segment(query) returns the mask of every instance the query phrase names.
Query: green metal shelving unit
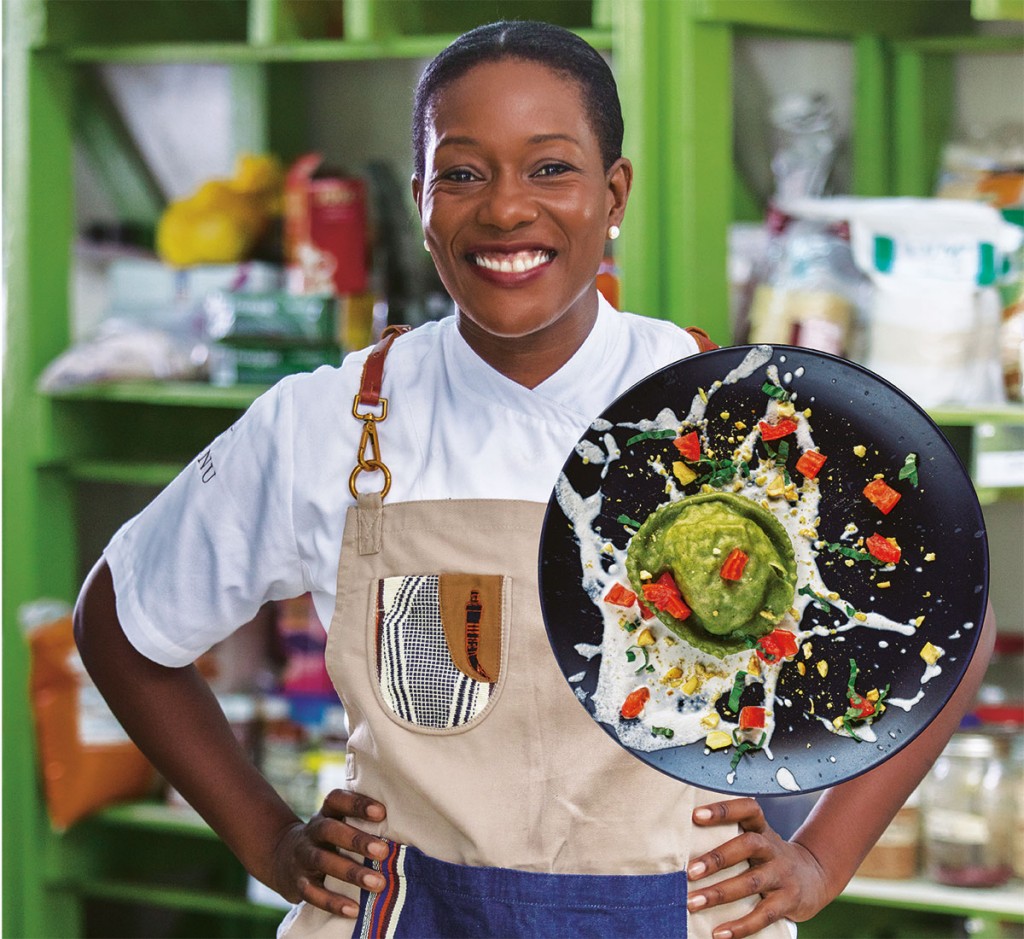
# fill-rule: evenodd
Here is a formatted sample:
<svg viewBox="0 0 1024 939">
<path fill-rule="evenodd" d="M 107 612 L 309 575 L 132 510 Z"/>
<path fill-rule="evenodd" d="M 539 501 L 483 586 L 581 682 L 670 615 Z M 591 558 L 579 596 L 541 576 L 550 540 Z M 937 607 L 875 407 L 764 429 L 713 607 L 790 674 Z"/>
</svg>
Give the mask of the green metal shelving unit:
<svg viewBox="0 0 1024 939">
<path fill-rule="evenodd" d="M 858 195 L 913 194 L 941 140 L 941 101 L 934 112 L 925 107 L 922 90 L 948 69 L 971 27 L 969 0 L 756 0 L 344 0 L 342 26 L 346 38 L 334 38 L 339 0 L 89 0 L 6 0 L 2 5 L 4 41 L 4 181 L 6 310 L 3 383 L 3 936 L 18 939 L 83 936 L 83 905 L 90 900 L 141 904 L 182 914 L 184 935 L 271 935 L 278 913 L 245 902 L 240 869 L 203 826 L 186 827 L 130 809 L 111 809 L 59 836 L 49 830 L 37 779 L 27 691 L 28 658 L 16 619 L 20 604 L 43 596 L 73 600 L 81 574 L 76 549 L 76 489 L 80 482 L 159 487 L 252 401 L 260 388 L 215 389 L 185 385 L 125 384 L 44 397 L 34 389 L 39 374 L 69 343 L 68 289 L 74 233 L 72 153 L 75 140 L 110 160 L 112 196 L 129 221 L 152 225 L 160 208 L 160 197 L 93 78 L 97 63 L 216 62 L 232 66 L 237 111 L 245 116 L 249 146 L 301 147 L 290 101 L 303 62 L 380 60 L 431 55 L 471 24 L 504 15 L 557 17 L 613 56 L 627 117 L 627 151 L 637 167 L 637 182 L 620 245 L 626 307 L 708 328 L 720 342 L 728 341 L 726 237 L 738 186 L 732 165 L 732 51 L 736 36 L 748 33 L 848 39 L 857 63 L 853 177 Z M 184 886 L 128 877 L 135 862 L 156 853 L 186 869 L 210 851 L 210 883 Z M 995 12 L 1018 0 L 974 0 Z M 970 425 L 974 416 L 954 414 L 951 422 Z"/>
</svg>

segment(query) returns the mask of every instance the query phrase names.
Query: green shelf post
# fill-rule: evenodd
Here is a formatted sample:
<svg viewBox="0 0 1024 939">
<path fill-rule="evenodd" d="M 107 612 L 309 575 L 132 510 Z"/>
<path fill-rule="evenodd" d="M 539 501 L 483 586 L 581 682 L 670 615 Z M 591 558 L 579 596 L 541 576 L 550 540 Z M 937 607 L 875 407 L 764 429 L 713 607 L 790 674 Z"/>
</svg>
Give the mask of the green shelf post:
<svg viewBox="0 0 1024 939">
<path fill-rule="evenodd" d="M 3 386 L 3 543 L 3 758 L 3 934 L 12 937 L 75 935 L 79 930 L 78 906 L 71 894 L 47 882 L 47 858 L 55 840 L 46 819 L 37 778 L 28 690 L 29 661 L 16 614 L 23 603 L 44 596 L 72 600 L 75 574 L 72 508 L 67 487 L 50 485 L 35 472 L 35 459 L 52 431 L 47 403 L 35 393 L 35 382 L 44 365 L 66 347 L 68 339 L 67 290 L 73 228 L 71 83 L 69 73 L 56 56 L 37 49 L 45 22 L 45 7 L 37 0 L 9 0 L 3 6 L 4 145 L 7 301 Z"/>
<path fill-rule="evenodd" d="M 726 261 L 726 234 L 732 211 L 733 194 L 731 90 L 731 33 L 726 25 L 699 21 L 695 2 L 664 3 L 659 0 L 637 0 L 616 5 L 613 50 L 627 122 L 625 152 L 634 161 L 636 178 L 623 230 L 620 258 L 625 306 L 635 311 L 706 328 L 718 342 L 727 342 L 729 337 Z"/>
<path fill-rule="evenodd" d="M 891 193 L 893 169 L 893 140 L 890 95 L 892 67 L 887 43 L 879 37 L 871 35 L 860 35 L 855 38 L 853 46 L 855 69 L 853 106 L 852 161 L 852 192 L 859 196 L 883 197 Z"/>
<path fill-rule="evenodd" d="M 911 42 L 895 44 L 893 68 L 894 102 L 893 120 L 894 166 L 893 188 L 897 196 L 929 196 L 935 193 L 942 147 L 947 138 L 949 127 L 949 109 L 953 88 L 953 63 L 951 55 L 930 53 Z"/>
</svg>

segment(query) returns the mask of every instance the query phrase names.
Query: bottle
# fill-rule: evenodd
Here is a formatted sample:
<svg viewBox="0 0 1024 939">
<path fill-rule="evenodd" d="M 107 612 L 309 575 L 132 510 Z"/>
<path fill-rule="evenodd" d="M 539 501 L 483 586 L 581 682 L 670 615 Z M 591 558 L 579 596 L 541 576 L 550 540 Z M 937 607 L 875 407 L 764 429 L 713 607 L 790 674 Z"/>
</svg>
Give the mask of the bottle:
<svg viewBox="0 0 1024 939">
<path fill-rule="evenodd" d="M 332 790 L 346 787 L 346 748 L 348 737 L 348 728 L 345 710 L 339 703 L 326 708 L 320 728 L 319 750 L 317 768 L 317 801 L 321 806 L 323 801 Z"/>
<path fill-rule="evenodd" d="M 598 270 L 596 281 L 597 288 L 612 307 L 620 309 L 620 280 L 618 268 L 614 259 L 610 254 L 606 254 Z"/>
<path fill-rule="evenodd" d="M 260 708 L 261 728 L 259 769 L 285 802 L 298 812 L 296 802 L 301 800 L 297 791 L 297 780 L 301 779 L 303 757 L 306 745 L 306 730 L 291 716 L 291 706 L 288 698 L 282 695 L 268 695 L 262 699 Z"/>
<path fill-rule="evenodd" d="M 923 829 L 926 873 L 931 879 L 942 884 L 965 887 L 993 887 L 1005 884 L 1011 874 L 1011 844 L 1013 809 L 1006 756 L 1006 740 L 996 735 L 958 732 L 951 739 L 922 784 Z"/>
</svg>

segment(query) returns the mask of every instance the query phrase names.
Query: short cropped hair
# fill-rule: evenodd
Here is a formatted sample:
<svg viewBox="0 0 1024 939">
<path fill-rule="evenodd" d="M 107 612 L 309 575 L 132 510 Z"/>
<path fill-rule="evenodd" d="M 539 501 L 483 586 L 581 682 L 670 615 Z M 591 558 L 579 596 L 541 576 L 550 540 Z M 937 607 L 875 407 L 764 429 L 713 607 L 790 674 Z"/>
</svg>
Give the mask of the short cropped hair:
<svg viewBox="0 0 1024 939">
<path fill-rule="evenodd" d="M 426 127 L 437 95 L 477 65 L 505 60 L 519 60 L 541 64 L 577 84 L 589 121 L 598 140 L 605 171 L 621 156 L 623 133 L 622 113 L 615 79 L 605 59 L 588 43 L 567 29 L 540 21 L 501 21 L 476 27 L 455 40 L 432 60 L 421 75 L 415 91 L 412 121 L 412 138 L 415 175 L 422 180 L 425 172 Z"/>
</svg>

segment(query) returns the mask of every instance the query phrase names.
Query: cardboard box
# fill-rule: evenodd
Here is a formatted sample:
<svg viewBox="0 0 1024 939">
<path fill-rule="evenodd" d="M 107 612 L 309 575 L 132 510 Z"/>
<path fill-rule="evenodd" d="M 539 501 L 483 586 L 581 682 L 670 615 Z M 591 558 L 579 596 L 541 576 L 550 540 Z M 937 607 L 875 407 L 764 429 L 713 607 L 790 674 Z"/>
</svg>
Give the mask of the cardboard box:
<svg viewBox="0 0 1024 939">
<path fill-rule="evenodd" d="M 271 343 L 320 346 L 344 344 L 340 329 L 338 300 L 333 294 L 295 295 L 280 292 L 264 293 L 237 293 L 229 291 L 218 291 L 207 296 L 204 308 L 206 332 L 210 339 L 249 345 Z"/>
<path fill-rule="evenodd" d="M 363 180 L 325 169 L 321 154 L 313 153 L 298 158 L 288 172 L 285 184 L 285 218 L 284 235 L 288 291 L 294 293 L 318 293 L 333 292 L 339 295 L 357 295 L 367 292 L 369 279 L 369 249 L 366 188 Z"/>
<path fill-rule="evenodd" d="M 225 342 L 211 344 L 209 363 L 210 384 L 224 387 L 239 384 L 273 384 L 288 375 L 312 371 L 323 365 L 339 366 L 343 352 L 336 346 L 294 346 L 256 347 L 236 345 Z"/>
</svg>

